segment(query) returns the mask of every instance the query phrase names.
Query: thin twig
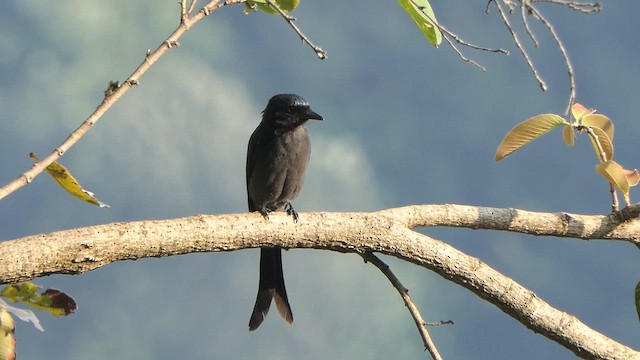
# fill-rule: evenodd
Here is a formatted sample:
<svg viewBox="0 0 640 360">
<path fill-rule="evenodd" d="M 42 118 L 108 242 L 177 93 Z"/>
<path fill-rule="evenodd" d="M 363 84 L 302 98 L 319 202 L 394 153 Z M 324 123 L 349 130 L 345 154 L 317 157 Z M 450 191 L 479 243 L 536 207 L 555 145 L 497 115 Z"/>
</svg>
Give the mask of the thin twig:
<svg viewBox="0 0 640 360">
<path fill-rule="evenodd" d="M 425 10 L 425 8 L 416 3 L 414 0 L 411 0 L 412 4 L 417 7 L 426 18 L 435 26 L 442 32 L 448 35 L 458 43 L 461 45 L 466 46 L 473 49 L 478 50 L 489 52 L 500 53 L 505 55 L 509 55 L 509 51 L 501 48 L 490 48 L 482 46 L 467 42 L 463 40 L 456 34 L 452 32 L 442 25 L 437 21 L 430 16 Z"/>
<path fill-rule="evenodd" d="M 290 26 L 299 36 L 303 43 L 305 43 L 314 50 L 319 59 L 323 60 L 327 58 L 327 53 L 321 48 L 312 43 L 307 37 L 295 24 L 294 22 L 296 19 L 283 11 L 274 1 L 270 0 L 265 0 L 269 5 L 281 15 Z"/>
<path fill-rule="evenodd" d="M 188 17 L 188 13 L 186 5 L 186 0 L 180 0 L 179 2 L 181 10 L 180 15 L 180 19 L 181 23 L 185 23 L 184 22 Z"/>
<path fill-rule="evenodd" d="M 425 322 L 425 325 L 429 327 L 434 327 L 446 325 L 452 325 L 455 323 L 451 320 L 445 320 L 447 321 L 429 322 Z"/>
<path fill-rule="evenodd" d="M 565 6 L 571 9 L 587 14 L 598 12 L 603 8 L 600 2 L 587 2 L 585 3 L 576 1 L 558 0 L 531 0 L 531 2 L 535 2 L 550 3 Z"/>
<path fill-rule="evenodd" d="M 413 302 L 406 288 L 402 284 L 399 280 L 386 264 L 371 252 L 365 252 L 360 254 L 363 259 L 367 262 L 369 262 L 378 268 L 389 280 L 399 293 L 403 299 L 407 308 L 408 308 L 422 338 L 426 350 L 428 350 L 434 360 L 442 360 L 442 359 L 426 328 L 426 324 L 422 318 L 419 311 Z"/>
<path fill-rule="evenodd" d="M 536 37 L 530 27 L 527 14 L 527 6 L 524 5 L 530 1 L 531 0 L 522 0 L 521 12 L 521 16 L 525 29 L 526 32 L 529 36 L 534 44 L 535 47 L 539 47 L 539 43 Z"/>
<path fill-rule="evenodd" d="M 549 31 L 554 39 L 559 49 L 563 56 L 567 69 L 569 78 L 570 88 L 570 93 L 567 107 L 565 112 L 565 116 L 569 115 L 571 108 L 576 98 L 576 92 L 575 77 L 573 67 L 567 51 L 564 45 L 552 24 L 533 6 L 525 2 L 526 5 L 522 6 L 527 6 L 529 11 L 542 23 L 546 26 Z"/>
<path fill-rule="evenodd" d="M 193 11 L 197 3 L 197 0 L 191 0 L 191 1 L 188 11 L 187 10 L 188 15 L 192 15 L 191 14 Z"/>
<path fill-rule="evenodd" d="M 579 125 L 575 128 L 578 130 L 582 130 L 586 131 L 593 141 L 596 146 L 598 150 L 598 154 L 601 162 L 605 162 L 612 159 L 608 159 L 601 143 L 599 139 L 591 127 L 582 125 Z M 612 195 L 612 212 L 614 213 L 619 210 L 619 203 L 615 189 L 614 185 L 609 182 L 611 197 Z"/>
<path fill-rule="evenodd" d="M 222 7 L 244 2 L 246 0 L 225 0 L 223 3 L 218 0 L 211 0 L 195 15 L 181 22 L 180 24 L 166 40 L 161 43 L 156 50 L 147 53 L 146 57 L 134 72 L 122 84 L 107 95 L 107 94 L 91 115 L 87 117 L 78 128 L 71 133 L 65 140 L 48 155 L 35 164 L 28 170 L 19 176 L 14 180 L 0 189 L 0 199 L 1 199 L 29 183 L 37 176 L 45 170 L 45 168 L 58 159 L 80 140 L 111 107 L 126 93 L 134 86 L 138 84 L 142 75 L 146 73 L 157 60 L 167 53 L 169 49 L 179 45 L 178 39 L 184 35 L 189 28 L 206 16 Z"/>
<path fill-rule="evenodd" d="M 514 30 L 508 19 L 506 14 L 500 4 L 500 0 L 489 0 L 489 5 L 492 1 L 496 6 L 501 17 L 505 25 L 509 31 L 517 47 L 520 51 L 537 81 L 540 87 L 543 91 L 547 91 L 547 86 L 545 82 L 539 74 L 535 66 L 531 60 L 527 52 L 521 43 L 517 34 Z"/>
<path fill-rule="evenodd" d="M 463 61 L 470 63 L 475 66 L 479 68 L 484 72 L 486 72 L 486 68 L 478 63 L 474 60 L 466 57 L 463 54 L 455 45 L 449 38 L 448 36 L 444 36 L 444 38 L 448 43 L 450 46 L 458 55 Z"/>
</svg>

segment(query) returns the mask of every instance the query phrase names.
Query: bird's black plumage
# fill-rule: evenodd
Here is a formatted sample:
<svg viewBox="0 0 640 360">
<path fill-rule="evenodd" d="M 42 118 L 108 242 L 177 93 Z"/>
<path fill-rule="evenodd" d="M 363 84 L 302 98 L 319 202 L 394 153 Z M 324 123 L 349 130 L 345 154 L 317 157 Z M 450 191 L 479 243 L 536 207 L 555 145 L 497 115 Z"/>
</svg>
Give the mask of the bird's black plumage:
<svg viewBox="0 0 640 360">
<path fill-rule="evenodd" d="M 248 146 L 246 169 L 246 177 L 249 211 L 257 211 L 267 218 L 271 211 L 286 211 L 296 222 L 299 216 L 290 204 L 298 195 L 303 184 L 306 170 L 310 155 L 310 142 L 308 133 L 304 126 L 305 122 L 310 119 L 323 120 L 321 116 L 312 111 L 306 100 L 295 94 L 281 94 L 272 97 L 263 113 L 262 120 L 251 136 Z M 256 302 L 249 323 L 249 329 L 254 330 L 261 324 L 268 311 L 273 298 L 280 314 L 287 322 L 292 323 L 293 319 L 285 288 L 280 248 L 261 248 L 259 287 Z"/>
</svg>

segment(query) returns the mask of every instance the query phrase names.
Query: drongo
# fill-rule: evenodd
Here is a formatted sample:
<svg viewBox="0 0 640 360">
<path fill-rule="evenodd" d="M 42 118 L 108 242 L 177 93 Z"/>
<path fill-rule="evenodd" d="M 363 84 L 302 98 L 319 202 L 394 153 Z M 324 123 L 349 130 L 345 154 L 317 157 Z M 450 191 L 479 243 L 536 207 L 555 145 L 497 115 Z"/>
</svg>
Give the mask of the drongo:
<svg viewBox="0 0 640 360">
<path fill-rule="evenodd" d="M 310 142 L 308 132 L 303 125 L 310 119 L 323 120 L 323 118 L 312 110 L 305 99 L 295 94 L 279 94 L 271 98 L 262 114 L 262 120 L 251 136 L 248 145 L 246 168 L 246 178 L 249 212 L 258 211 L 266 218 L 271 211 L 285 211 L 297 222 L 298 216 L 291 203 L 298 195 L 303 185 L 307 166 L 310 158 Z M 281 253 L 280 248 L 261 248 L 260 259 L 260 273 L 258 293 L 249 324 L 249 331 L 257 329 L 267 315 L 273 298 L 280 315 L 289 323 L 293 323 L 293 316 L 288 300 L 284 282 Z"/>
</svg>

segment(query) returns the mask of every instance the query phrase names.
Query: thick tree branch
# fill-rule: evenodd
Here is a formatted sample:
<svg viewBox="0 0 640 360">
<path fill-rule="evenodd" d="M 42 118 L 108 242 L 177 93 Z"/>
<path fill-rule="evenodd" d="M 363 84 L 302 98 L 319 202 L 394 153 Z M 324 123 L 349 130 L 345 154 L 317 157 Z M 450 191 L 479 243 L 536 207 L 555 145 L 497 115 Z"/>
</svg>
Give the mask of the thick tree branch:
<svg viewBox="0 0 640 360">
<path fill-rule="evenodd" d="M 79 274 L 117 261 L 200 252 L 232 251 L 248 248 L 276 246 L 284 248 L 309 248 L 356 253 L 377 252 L 396 257 L 426 268 L 474 292 L 529 328 L 559 343 L 581 357 L 589 359 L 623 359 L 640 358 L 640 353 L 612 340 L 583 324 L 575 317 L 554 308 L 524 287 L 475 258 L 465 254 L 443 242 L 415 232 L 411 228 L 419 226 L 450 226 L 511 231 L 536 235 L 549 235 L 587 239 L 617 239 L 639 244 L 640 220 L 619 223 L 614 216 L 592 216 L 561 213 L 537 213 L 520 210 L 452 205 L 423 205 L 392 209 L 371 213 L 305 213 L 296 225 L 285 214 L 273 213 L 268 221 L 256 213 L 220 215 L 199 215 L 179 219 L 107 224 L 32 236 L 0 243 L 0 283 L 11 283 L 56 273 Z"/>
</svg>

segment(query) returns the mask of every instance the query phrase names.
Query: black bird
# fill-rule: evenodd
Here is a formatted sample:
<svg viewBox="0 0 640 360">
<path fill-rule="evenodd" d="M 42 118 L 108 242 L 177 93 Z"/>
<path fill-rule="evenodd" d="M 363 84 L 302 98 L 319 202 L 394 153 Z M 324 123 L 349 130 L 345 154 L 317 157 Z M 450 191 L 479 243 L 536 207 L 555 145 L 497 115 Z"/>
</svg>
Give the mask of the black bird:
<svg viewBox="0 0 640 360">
<path fill-rule="evenodd" d="M 263 112 L 262 120 L 251 136 L 248 145 L 246 168 L 246 176 L 249 212 L 258 211 L 266 218 L 271 211 L 285 211 L 297 222 L 298 216 L 291 203 L 298 195 L 302 187 L 308 162 L 310 158 L 310 142 L 308 133 L 304 126 L 305 122 L 310 119 L 323 120 L 323 118 L 312 110 L 306 100 L 296 94 L 280 94 L 272 97 Z M 257 329 L 267 315 L 273 298 L 280 314 L 288 323 L 293 323 L 293 317 L 286 293 L 282 267 L 281 248 L 261 248 L 259 285 L 257 297 L 249 324 L 249 331 Z"/>
</svg>

